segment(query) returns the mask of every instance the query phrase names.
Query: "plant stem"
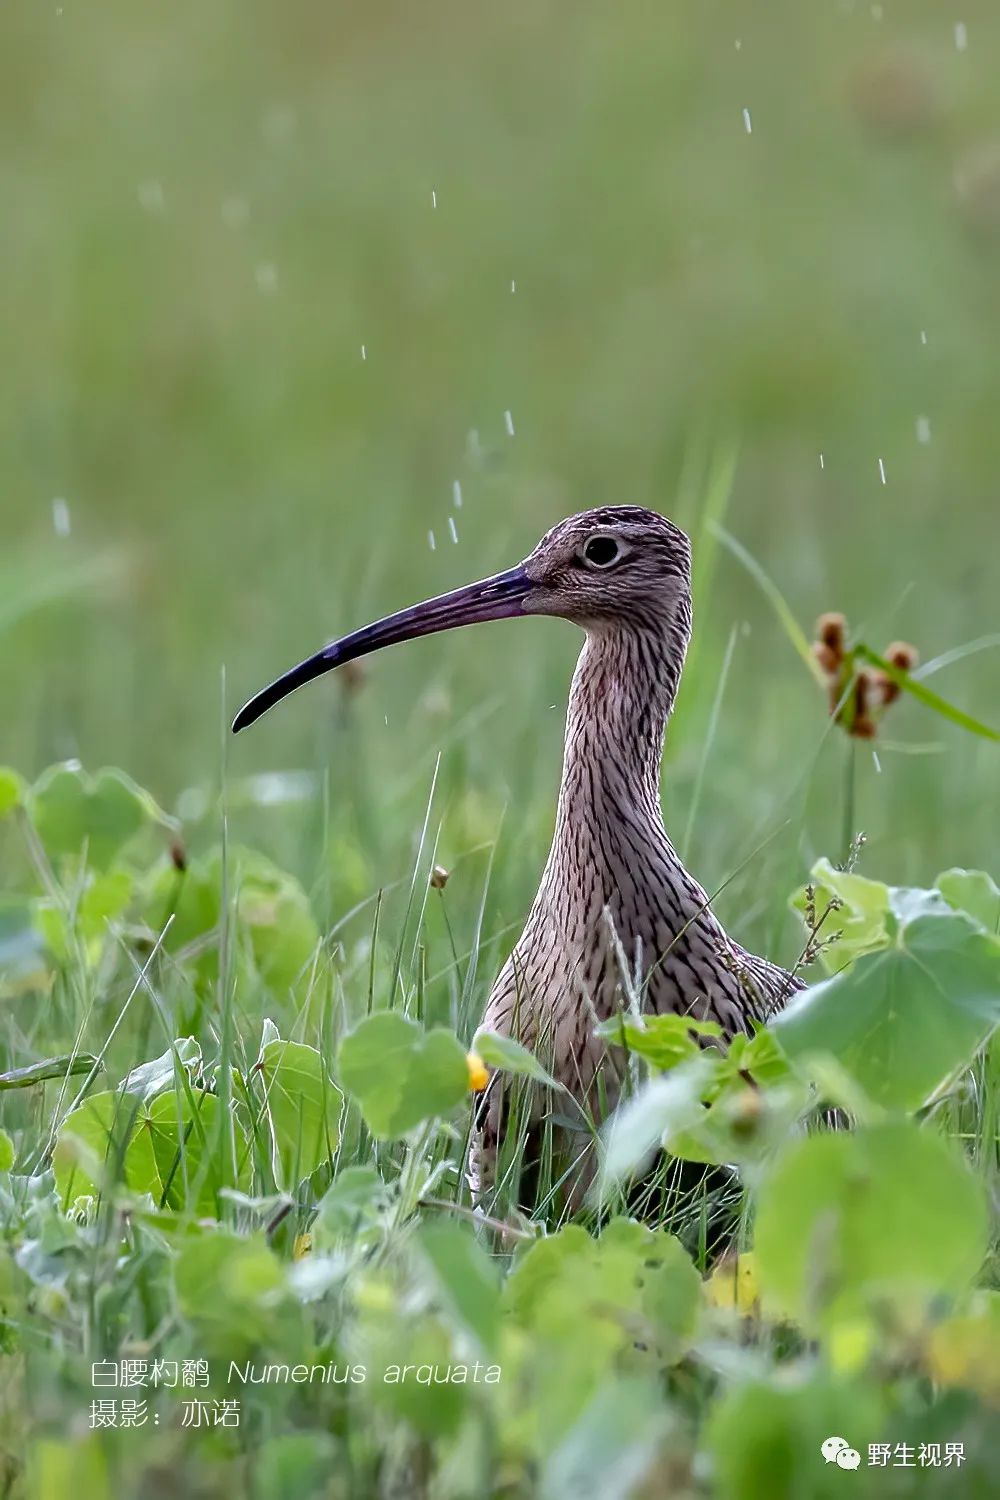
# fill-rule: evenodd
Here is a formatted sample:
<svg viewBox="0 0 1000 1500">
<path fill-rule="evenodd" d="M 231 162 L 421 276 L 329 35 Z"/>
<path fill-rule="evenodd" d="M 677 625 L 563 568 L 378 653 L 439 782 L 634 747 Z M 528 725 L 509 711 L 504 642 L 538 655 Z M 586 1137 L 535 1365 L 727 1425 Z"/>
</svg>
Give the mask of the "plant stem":
<svg viewBox="0 0 1000 1500">
<path fill-rule="evenodd" d="M 847 754 L 845 764 L 842 837 L 843 851 L 842 859 L 845 869 L 850 859 L 854 835 L 855 808 L 856 747 L 853 738 L 847 737 Z"/>
</svg>

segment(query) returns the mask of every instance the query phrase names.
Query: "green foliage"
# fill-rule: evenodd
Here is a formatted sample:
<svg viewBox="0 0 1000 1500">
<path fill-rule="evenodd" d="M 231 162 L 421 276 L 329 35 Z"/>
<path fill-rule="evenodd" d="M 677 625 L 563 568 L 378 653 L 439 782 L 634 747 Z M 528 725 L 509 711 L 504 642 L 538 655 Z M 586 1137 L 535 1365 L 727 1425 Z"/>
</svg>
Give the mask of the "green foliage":
<svg viewBox="0 0 1000 1500">
<path fill-rule="evenodd" d="M 217 1191 L 222 1184 L 214 1159 L 214 1144 L 219 1132 L 219 1102 L 211 1093 L 169 1090 L 147 1100 L 109 1092 L 92 1095 L 62 1121 L 57 1137 L 54 1158 L 56 1183 L 67 1206 L 77 1198 L 115 1192 L 119 1186 L 137 1197 L 148 1195 L 156 1207 L 212 1214 L 218 1212 Z"/>
<path fill-rule="evenodd" d="M 220 1231 L 191 1235 L 180 1247 L 174 1266 L 173 1278 L 179 1311 L 214 1350 L 241 1354 L 280 1335 L 292 1305 L 292 1295 L 283 1266 L 260 1235 L 242 1236 Z"/>
<path fill-rule="evenodd" d="M 200 950 L 195 971 L 202 986 L 218 982 L 220 944 L 227 889 L 233 893 L 235 913 L 236 962 L 247 981 L 257 981 L 281 996 L 290 991 L 301 1001 L 307 997 L 320 942 L 319 930 L 307 896 L 300 883 L 261 854 L 236 847 L 223 856 L 218 848 L 191 860 L 181 872 L 168 862 L 159 863 L 144 884 L 141 901 L 148 920 L 157 931 L 171 916 L 172 922 L 166 937 L 167 951 L 177 954 L 194 945 Z"/>
<path fill-rule="evenodd" d="M 17 772 L 8 767 L 0 767 L 0 818 L 5 816 L 23 803 L 26 790 L 24 782 Z"/>
<path fill-rule="evenodd" d="M 511 1075 L 525 1077 L 542 1084 L 557 1089 L 561 1087 L 545 1069 L 534 1054 L 512 1038 L 485 1031 L 478 1031 L 473 1041 L 473 1049 L 485 1064 Z"/>
<path fill-rule="evenodd" d="M 344 1087 L 360 1105 L 367 1126 L 377 1138 L 401 1137 L 428 1118 L 450 1114 L 468 1093 L 469 1075 L 466 1054 L 452 1033 L 442 1028 L 428 1032 L 398 1012 L 384 1011 L 366 1018 L 341 1041 L 337 1067 Z"/>
<path fill-rule="evenodd" d="M 986 1249 L 987 1209 L 983 1187 L 955 1150 L 931 1133 L 903 1120 L 837 1134 L 807 1137 L 790 1144 L 769 1169 L 760 1192 L 755 1241 L 765 1302 L 776 1313 L 794 1320 L 810 1331 L 877 1311 L 881 1318 L 899 1317 L 928 1306 L 934 1297 L 960 1297 L 981 1266 Z"/>
<path fill-rule="evenodd" d="M 496 1355 L 499 1346 L 501 1309 L 500 1298 L 500 1279 L 496 1268 L 470 1232 L 456 1223 L 439 1221 L 422 1224 L 416 1239 L 420 1250 L 427 1260 L 446 1304 L 461 1325 L 472 1335 L 484 1355 Z"/>
<path fill-rule="evenodd" d="M 269 1119 L 274 1150 L 272 1165 L 277 1185 L 290 1189 L 334 1155 L 338 1144 L 343 1100 L 340 1092 L 328 1077 L 319 1052 L 306 1044 L 276 1038 L 263 1043 L 255 1068 L 263 1083 L 265 1094 L 265 1108 Z"/>
<path fill-rule="evenodd" d="M 819 1500 L 841 1496 L 850 1482 L 836 1463 L 823 1463 L 821 1446 L 831 1435 L 850 1434 L 850 1445 L 867 1456 L 867 1444 L 884 1436 L 886 1416 L 883 1395 L 874 1383 L 833 1379 L 816 1371 L 792 1383 L 775 1380 L 753 1380 L 736 1385 L 717 1405 L 709 1418 L 707 1438 L 721 1500 L 794 1500 L 803 1495 Z"/>
<path fill-rule="evenodd" d="M 28 1088 L 40 1082 L 96 1073 L 99 1069 L 99 1061 L 92 1054 L 76 1053 L 46 1059 L 0 1074 L 0 1090 Z"/>
<path fill-rule="evenodd" d="M 727 1042 L 712 1022 L 623 1011 L 594 1028 L 625 1060 L 625 1097 L 599 1134 L 589 1202 L 572 1214 L 545 1175 L 520 1211 L 504 1183 L 477 1209 L 464 1186 L 465 1146 L 482 1062 L 544 1120 L 573 1122 L 543 1060 L 516 1042 L 474 1029 L 475 1015 L 453 1005 L 470 980 L 429 969 L 422 951 L 435 912 L 391 938 L 333 942 L 315 913 L 319 898 L 269 860 L 241 847 L 165 858 L 145 796 L 111 776 L 109 802 L 91 800 L 96 780 L 43 776 L 74 811 L 47 849 L 30 787 L 18 790 L 11 817 L 30 854 L 9 899 L 8 939 L 23 956 L 12 1005 L 46 1004 L 45 1053 L 19 1045 L 0 1081 L 0 1342 L 17 1349 L 27 1328 L 59 1331 L 33 1358 L 54 1391 L 86 1385 L 89 1350 L 65 1330 L 92 1327 L 112 1359 L 154 1340 L 166 1359 L 200 1353 L 211 1365 L 209 1399 L 238 1396 L 257 1472 L 316 1493 L 333 1473 L 357 1493 L 384 1491 L 424 1465 L 442 1496 L 454 1464 L 485 1492 L 501 1473 L 510 1494 L 630 1496 L 708 1476 L 718 1496 L 834 1494 L 840 1469 L 822 1462 L 821 1442 L 839 1430 L 858 1448 L 921 1425 L 937 1433 L 958 1401 L 966 1434 L 984 1431 L 1000 1392 L 989 1194 L 996 1181 L 998 1113 L 969 1103 L 994 1086 L 1000 975 L 996 885 L 980 871 L 947 870 L 931 890 L 889 886 L 820 861 L 794 904 L 828 972 L 767 1024 Z M 702 1214 L 732 1213 L 735 1257 L 715 1262 L 703 1239 Z M 684 1161 L 726 1168 L 724 1188 L 703 1187 L 697 1204 L 671 1175 Z M 68 1450 L 54 1442 L 41 1461 L 58 1477 Z M 156 1405 L 173 1463 L 171 1404 Z M 658 1172 L 663 1195 L 651 1209 L 645 1188 Z M 120 797 L 128 818 L 104 818 Z"/>
<path fill-rule="evenodd" d="M 833 923 L 845 919 L 845 940 L 828 951 L 857 961 L 794 998 L 770 1027 L 786 1053 L 794 1059 L 825 1052 L 832 1055 L 878 1105 L 916 1110 L 970 1060 L 1000 1020 L 1000 940 L 956 904 L 966 898 L 981 908 L 988 903 L 987 878 L 964 872 L 963 878 L 943 876 L 949 894 L 893 888 L 821 865 L 813 871 L 817 902 L 826 903 L 828 891 L 845 904 L 832 917 Z"/>
<path fill-rule="evenodd" d="M 597 1241 L 577 1225 L 571 1225 L 532 1246 L 517 1261 L 508 1281 L 508 1304 L 515 1320 L 523 1326 L 543 1330 L 551 1337 L 567 1335 L 582 1323 L 599 1344 L 605 1337 L 622 1356 L 629 1351 L 629 1339 L 642 1338 L 646 1351 L 671 1362 L 681 1358 L 694 1331 L 699 1297 L 699 1278 L 686 1252 L 674 1237 L 653 1231 L 630 1219 L 612 1219 Z"/>
<path fill-rule="evenodd" d="M 46 851 L 52 861 L 85 856 L 92 871 L 103 872 L 145 826 L 152 825 L 169 826 L 169 821 L 150 796 L 120 770 L 106 768 L 89 777 L 76 762 L 51 768 L 38 779 L 26 797 L 27 812 Z"/>
</svg>

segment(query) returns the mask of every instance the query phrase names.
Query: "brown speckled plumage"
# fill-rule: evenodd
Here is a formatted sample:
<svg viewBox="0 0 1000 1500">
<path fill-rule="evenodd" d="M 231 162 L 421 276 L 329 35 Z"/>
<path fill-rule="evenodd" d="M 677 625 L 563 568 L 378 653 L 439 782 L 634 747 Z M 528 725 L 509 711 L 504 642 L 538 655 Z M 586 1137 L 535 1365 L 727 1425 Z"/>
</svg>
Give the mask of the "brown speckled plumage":
<svg viewBox="0 0 1000 1500">
<path fill-rule="evenodd" d="M 330 645 L 267 687 L 242 709 L 233 726 L 238 731 L 303 682 L 385 645 L 463 624 L 529 613 L 559 616 L 579 624 L 586 636 L 570 692 L 561 790 L 551 851 L 524 930 L 491 990 L 483 1026 L 540 1050 L 557 1079 L 595 1116 L 615 1105 L 623 1057 L 594 1036 L 595 1024 L 626 1007 L 717 1020 L 729 1037 L 781 1006 L 800 981 L 732 942 L 712 912 L 705 893 L 682 865 L 664 829 L 658 794 L 663 737 L 679 683 L 691 629 L 690 543 L 683 532 L 659 514 L 633 505 L 588 510 L 555 526 L 519 567 L 388 617 Z M 481 1198 L 493 1180 L 504 1109 L 503 1079 L 494 1077 L 478 1111 L 469 1164 L 470 1183 Z M 577 1184 L 590 1173 L 581 1162 Z"/>
<path fill-rule="evenodd" d="M 703 888 L 687 873 L 664 830 L 658 793 L 663 738 L 680 679 L 691 628 L 690 545 L 684 533 L 658 514 L 635 507 L 616 507 L 585 512 L 554 527 L 525 562 L 526 571 L 542 585 L 534 610 L 567 615 L 583 626 L 587 634 L 570 691 L 561 786 L 552 849 L 523 932 L 493 987 L 483 1027 L 544 1049 L 557 1078 L 597 1114 L 615 1103 L 622 1057 L 593 1034 L 596 1023 L 638 1001 L 647 1013 L 673 1012 L 718 1021 L 729 1036 L 777 1009 L 800 984 L 789 973 L 735 945 L 714 916 Z M 504 1099 L 496 1089 L 483 1108 L 470 1159 L 470 1182 L 480 1196 L 491 1183 Z M 626 556 L 600 573 L 575 573 L 575 559 L 593 534 L 615 538 Z"/>
</svg>

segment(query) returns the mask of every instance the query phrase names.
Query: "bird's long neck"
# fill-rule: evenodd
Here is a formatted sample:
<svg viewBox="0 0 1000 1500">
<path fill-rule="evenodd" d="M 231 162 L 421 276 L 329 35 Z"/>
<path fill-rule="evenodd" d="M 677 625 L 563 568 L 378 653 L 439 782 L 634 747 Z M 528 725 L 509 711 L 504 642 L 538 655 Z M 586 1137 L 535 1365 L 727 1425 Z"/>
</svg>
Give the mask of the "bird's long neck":
<svg viewBox="0 0 1000 1500">
<path fill-rule="evenodd" d="M 623 827 L 640 828 L 646 835 L 664 838 L 659 798 L 660 766 L 666 725 L 674 703 L 690 632 L 690 610 L 685 601 L 671 618 L 648 625 L 589 633 L 575 669 L 568 708 L 563 769 L 556 828 L 550 865 L 600 856 L 602 841 L 614 841 Z"/>
</svg>

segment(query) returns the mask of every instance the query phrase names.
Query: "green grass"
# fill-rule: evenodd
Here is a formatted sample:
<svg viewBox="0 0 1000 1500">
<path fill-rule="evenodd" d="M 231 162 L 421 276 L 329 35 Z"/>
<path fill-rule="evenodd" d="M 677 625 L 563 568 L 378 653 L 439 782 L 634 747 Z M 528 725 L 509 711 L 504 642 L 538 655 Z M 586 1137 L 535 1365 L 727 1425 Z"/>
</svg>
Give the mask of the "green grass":
<svg viewBox="0 0 1000 1500">
<path fill-rule="evenodd" d="M 600 1316 L 504 1290 L 503 1395 L 445 1412 L 355 1390 L 265 1388 L 241 1431 L 191 1434 L 171 1420 L 100 1443 L 87 1434 L 90 1359 L 147 1349 L 224 1359 L 240 1339 L 280 1357 L 375 1358 L 381 1335 L 485 1348 L 493 1336 L 454 1295 L 487 1274 L 464 1240 L 421 1247 L 425 1227 L 471 1224 L 461 1179 L 467 1102 L 403 1140 L 373 1141 L 352 1098 L 333 1160 L 278 1194 L 258 1054 L 264 1017 L 319 1054 L 328 1086 L 349 1027 L 390 1004 L 468 1041 L 533 893 L 551 833 L 574 630 L 555 621 L 504 622 L 376 657 L 357 686 L 324 681 L 231 742 L 227 722 L 250 691 L 343 629 L 516 561 L 557 518 L 593 503 L 644 502 L 673 515 L 695 539 L 696 633 L 663 769 L 666 824 L 738 940 L 791 963 L 804 941 L 787 902 L 814 864 L 865 831 L 860 874 L 926 888 L 950 865 L 997 870 L 998 748 L 905 697 L 874 744 L 846 743 L 788 633 L 837 608 L 872 652 L 901 637 L 940 668 L 920 681 L 973 718 L 1000 729 L 995 693 L 996 154 L 998 14 L 979 0 L 952 18 L 928 0 L 906 6 L 659 7 L 353 7 L 176 4 L 162 14 L 112 2 L 96 10 L 22 7 L 5 16 L 0 61 L 0 166 L 6 211 L 0 422 L 2 760 L 32 783 L 53 762 L 121 766 L 167 810 L 109 861 L 17 813 L 0 820 L 0 1064 L 5 1071 L 71 1055 L 86 1071 L 0 1092 L 18 1169 L 2 1187 L 8 1253 L 0 1273 L 7 1342 L 0 1382 L 3 1482 L 13 1494 L 147 1493 L 152 1486 L 361 1495 L 391 1486 L 463 1494 L 596 1493 L 832 1494 L 841 1474 L 812 1457 L 814 1420 L 900 1441 L 966 1437 L 983 1494 L 996 1492 L 995 1460 L 981 1413 L 997 1386 L 931 1385 L 922 1333 L 879 1324 L 880 1349 L 841 1329 L 810 1355 L 785 1323 L 701 1327 L 679 1361 L 658 1347 L 657 1381 Z M 70 1226 L 47 1198 L 46 1148 L 85 1083 L 90 1097 L 190 1034 L 220 1073 L 211 1119 L 183 1066 L 165 1093 L 181 1113 L 141 1126 L 162 1148 L 154 1212 L 113 1184 Z M 993 1042 L 930 1111 L 924 1128 L 960 1141 L 985 1188 L 995 1192 L 997 1051 Z M 376 1171 L 388 1196 L 328 1207 L 310 1261 L 291 1258 L 326 1192 L 350 1168 Z M 954 1492 L 972 1476 L 887 1469 L 842 1482 L 881 1495 Z M 503 1272 L 532 1229 L 514 1217 L 518 1133 L 496 1217 L 513 1227 L 477 1239 Z M 243 1270 L 207 1266 L 192 1213 L 227 1225 Z M 670 1196 L 656 1214 L 699 1254 L 706 1207 Z M 538 1222 L 556 1231 L 558 1163 L 545 1156 Z M 232 1067 L 258 1091 L 244 1102 L 245 1158 L 231 1127 Z M 625 1259 L 565 1270 L 579 1294 L 628 1267 Z M 287 1275 L 312 1263 L 331 1278 L 311 1302 Z M 738 1205 L 749 1244 L 758 1185 L 753 1167 Z M 427 888 L 435 861 L 452 872 L 444 891 Z M 115 1140 L 134 1106 L 117 1094 Z M 631 1303 L 612 1323 L 651 1317 Z M 166 853 L 180 836 L 187 874 Z"/>
</svg>

